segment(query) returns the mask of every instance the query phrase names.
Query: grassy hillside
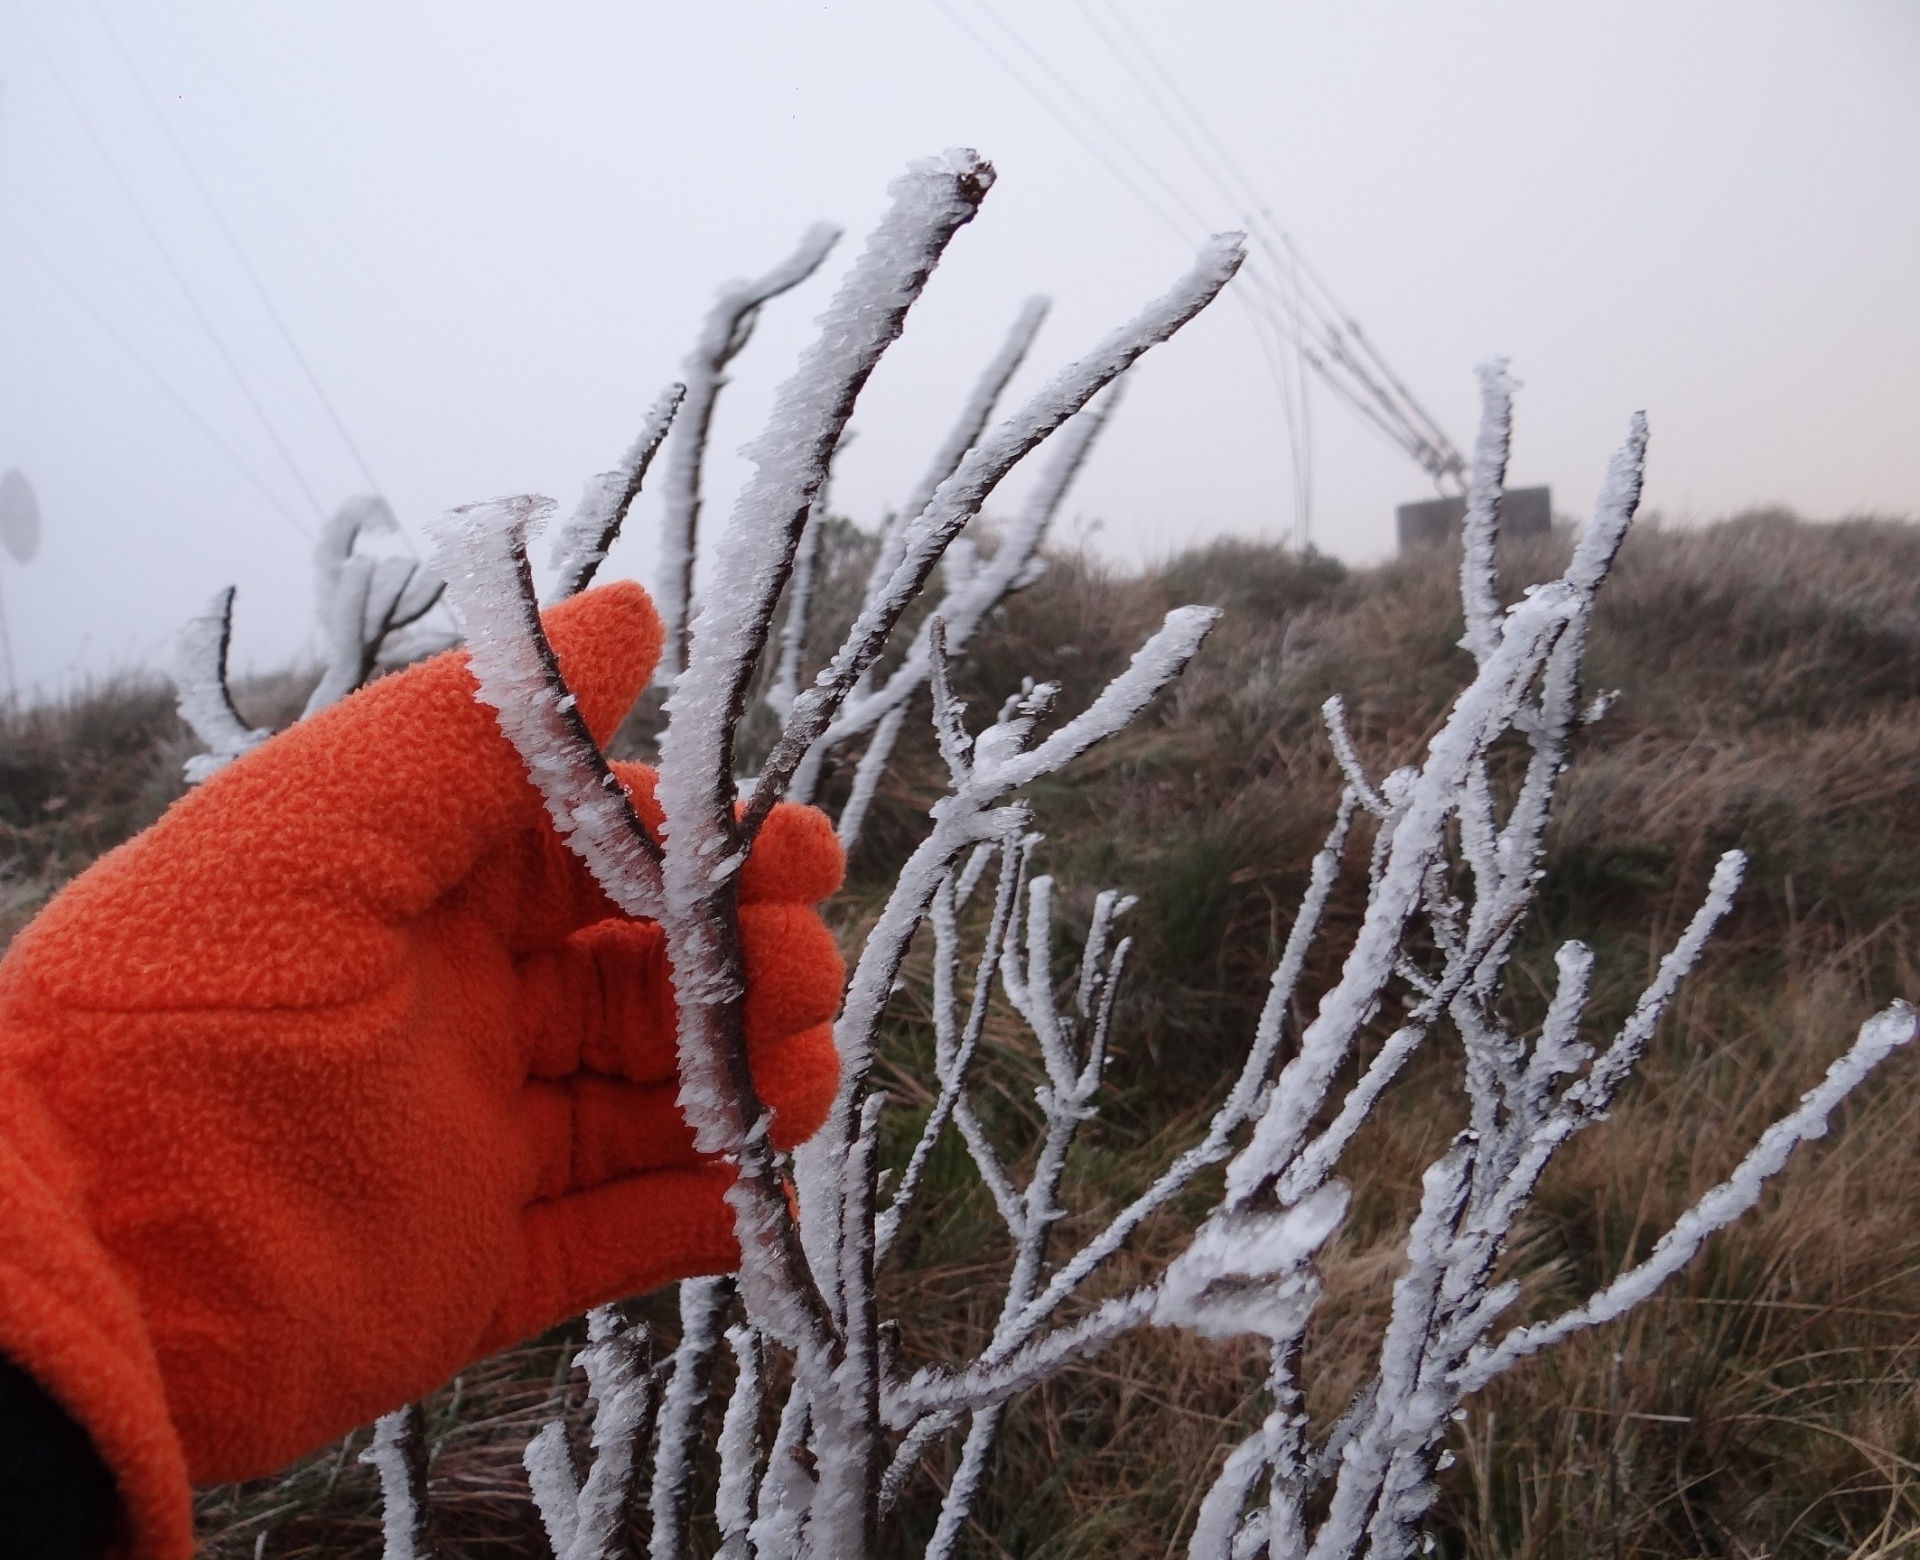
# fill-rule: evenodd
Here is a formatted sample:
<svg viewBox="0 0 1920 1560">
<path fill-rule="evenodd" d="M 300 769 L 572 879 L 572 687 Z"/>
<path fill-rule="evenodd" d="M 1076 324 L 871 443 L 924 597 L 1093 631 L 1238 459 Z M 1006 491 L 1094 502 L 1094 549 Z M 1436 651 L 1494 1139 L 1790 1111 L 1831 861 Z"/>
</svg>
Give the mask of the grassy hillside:
<svg viewBox="0 0 1920 1560">
<path fill-rule="evenodd" d="M 1543 1011 L 1556 943 L 1577 935 L 1597 950 L 1595 1028 L 1619 1017 L 1698 899 L 1715 856 L 1737 844 L 1754 858 L 1742 898 L 1614 1120 L 1578 1141 L 1552 1176 L 1515 1256 L 1531 1307 L 1562 1306 L 1644 1254 L 1653 1237 L 1817 1077 L 1866 1014 L 1896 994 L 1920 999 L 1913 935 L 1920 895 L 1920 529 L 1887 521 L 1815 526 L 1765 513 L 1698 530 L 1636 532 L 1601 600 L 1590 664 L 1595 686 L 1622 690 L 1612 715 L 1585 734 L 1564 790 L 1541 911 L 1515 963 L 1522 1020 Z M 1073 709 L 1120 666 L 1169 604 L 1212 601 L 1229 613 L 1199 661 L 1150 719 L 1033 798 L 1070 917 L 1108 885 L 1141 895 L 1111 1105 L 1074 1162 L 1072 1188 L 1087 1223 L 1128 1196 L 1187 1139 L 1237 1061 L 1339 785 L 1315 712 L 1330 692 L 1345 696 L 1360 750 L 1376 774 L 1416 758 L 1468 671 L 1449 572 L 1432 557 L 1356 572 L 1253 545 L 1219 544 L 1132 579 L 1064 558 L 982 636 L 964 677 L 977 714 L 1025 675 L 1060 679 Z M 1439 1526 L 1449 1553 L 1467 1556 L 1879 1554 L 1919 1543 L 1920 1057 L 1897 1057 L 1763 1204 L 1642 1313 L 1522 1368 L 1490 1392 L 1458 1427 Z M 1254 1423 L 1257 1353 L 1153 1332 L 1015 1407 L 971 1544 L 979 1555 L 1158 1555 L 1176 1551 L 1223 1448 Z M 162 691 L 125 684 L 10 719 L 0 745 L 0 910 L 9 934 L 56 885 L 166 804 L 186 745 Z M 1330 1295 L 1309 1353 L 1313 1413 L 1336 1413 L 1366 1363 L 1360 1344 L 1380 1322 L 1418 1175 L 1461 1120 L 1452 1057 L 1443 1045 L 1407 1075 L 1355 1158 L 1369 1170 L 1329 1266 Z M 559 1335 L 474 1370 L 433 1403 L 436 1496 L 456 1555 L 538 1555 L 517 1451 L 569 1384 Z M 934 1354 L 991 1320 L 1003 1247 L 987 1201 L 954 1160 L 939 1165 L 924 1223 L 890 1274 L 912 1353 Z M 209 1554 L 294 1556 L 377 1554 L 368 1475 L 337 1447 L 283 1479 L 204 1496 Z M 904 745 L 836 912 L 852 940 L 920 826 L 937 781 L 932 743 L 917 735 Z M 926 1046 L 909 995 L 893 1038 L 890 1080 L 903 1103 L 925 1109 Z M 1033 1077 L 1028 1059 L 1000 1043 L 986 1073 L 1000 1127 L 1017 1133 Z M 1556 571 L 1565 542 L 1545 538 L 1502 555 L 1509 592 Z M 1355 881 L 1339 897 L 1311 990 L 1328 982 L 1362 901 Z M 949 1467 L 935 1458 L 915 1483 L 906 1528 L 923 1533 Z M 1189 1206 L 1149 1230 L 1135 1273 L 1176 1248 Z M 670 1341 L 671 1307 L 643 1302 Z M 253 691 L 284 708 L 290 688 Z"/>
</svg>

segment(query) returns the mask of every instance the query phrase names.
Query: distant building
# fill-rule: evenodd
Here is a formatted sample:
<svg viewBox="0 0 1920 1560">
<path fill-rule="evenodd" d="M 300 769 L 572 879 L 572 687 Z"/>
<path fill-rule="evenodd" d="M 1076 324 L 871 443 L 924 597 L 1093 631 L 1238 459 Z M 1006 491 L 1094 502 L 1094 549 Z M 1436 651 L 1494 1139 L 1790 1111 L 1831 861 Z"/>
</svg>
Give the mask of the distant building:
<svg viewBox="0 0 1920 1560">
<path fill-rule="evenodd" d="M 1399 549 L 1404 551 L 1457 544 L 1464 521 L 1465 499 L 1454 495 L 1399 506 L 1396 512 Z M 1526 537 L 1549 533 L 1552 524 L 1551 489 L 1547 486 L 1506 490 L 1499 504 L 1499 526 L 1502 537 Z"/>
</svg>

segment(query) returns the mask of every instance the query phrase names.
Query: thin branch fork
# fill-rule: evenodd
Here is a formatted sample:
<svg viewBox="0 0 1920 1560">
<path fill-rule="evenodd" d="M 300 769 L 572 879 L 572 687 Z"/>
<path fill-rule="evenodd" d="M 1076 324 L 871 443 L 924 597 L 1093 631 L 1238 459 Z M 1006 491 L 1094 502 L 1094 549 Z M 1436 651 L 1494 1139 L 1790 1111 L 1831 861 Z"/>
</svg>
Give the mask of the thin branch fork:
<svg viewBox="0 0 1920 1560">
<path fill-rule="evenodd" d="M 978 511 L 981 503 L 1014 465 L 1155 344 L 1164 341 L 1206 307 L 1237 271 L 1245 250 L 1241 234 L 1225 234 L 1211 239 L 1186 277 L 1079 361 L 1062 371 L 1022 409 L 974 448 L 905 532 L 901 560 L 874 605 L 864 610 L 831 662 L 800 698 L 760 773 L 742 828 L 753 834 L 850 693 L 879 654 L 908 604 L 915 599 L 947 546 Z"/>
<path fill-rule="evenodd" d="M 967 533 L 956 538 L 947 555 L 950 585 L 916 636 L 902 665 L 876 691 L 852 698 L 809 751 L 793 782 L 796 794 L 811 798 L 825 755 L 868 729 L 874 732 L 837 826 L 843 847 L 849 850 L 857 843 L 866 812 L 905 719 L 907 707 L 931 673 L 933 627 L 939 622 L 945 635 L 944 655 L 959 655 L 986 616 L 1010 594 L 1031 582 L 1046 565 L 1039 553 L 1059 507 L 1118 404 L 1126 378 L 1115 379 L 1060 431 L 1038 484 L 989 560 L 954 579 L 954 552 Z"/>
<path fill-rule="evenodd" d="M 327 523 L 315 548 L 316 620 L 326 645 L 326 666 L 303 711 L 303 718 L 339 701 L 364 684 L 373 672 L 384 643 L 390 635 L 422 618 L 441 599 L 442 582 L 410 559 L 397 556 L 376 557 L 354 552 L 359 539 L 370 534 L 398 532 L 398 522 L 386 500 L 376 497 L 349 499 Z"/>
<path fill-rule="evenodd" d="M 1340 980 L 1322 1001 L 1301 1042 L 1300 1051 L 1283 1072 L 1249 1145 L 1238 1154 L 1228 1172 L 1229 1200 L 1234 1207 L 1245 1207 L 1286 1168 L 1298 1151 L 1313 1114 L 1394 965 L 1405 930 L 1421 900 L 1427 868 L 1444 847 L 1446 823 L 1467 770 L 1507 724 L 1574 610 L 1570 591 L 1551 584 L 1535 592 L 1509 617 L 1501 643 L 1430 746 L 1428 760 L 1398 816 L 1389 852 Z"/>
<path fill-rule="evenodd" d="M 955 423 L 920 480 L 885 528 L 867 584 L 863 606 L 873 606 L 879 601 L 902 555 L 905 526 L 924 511 L 939 486 L 953 473 L 978 440 L 1008 382 L 1021 366 L 1051 307 L 1051 299 L 1038 295 L 1026 301 L 994 358 L 986 365 Z"/>
</svg>

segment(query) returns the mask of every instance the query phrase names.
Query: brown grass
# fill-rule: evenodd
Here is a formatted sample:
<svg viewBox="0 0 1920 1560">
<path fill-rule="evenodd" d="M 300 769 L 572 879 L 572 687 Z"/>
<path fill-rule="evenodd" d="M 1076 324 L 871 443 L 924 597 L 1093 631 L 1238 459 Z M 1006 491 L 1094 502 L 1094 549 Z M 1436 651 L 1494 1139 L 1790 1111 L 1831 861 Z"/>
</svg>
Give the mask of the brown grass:
<svg viewBox="0 0 1920 1560">
<path fill-rule="evenodd" d="M 1541 908 L 1516 960 L 1511 1004 L 1522 1023 L 1539 1014 L 1556 942 L 1579 935 L 1598 951 L 1595 1028 L 1617 1018 L 1696 901 L 1715 855 L 1736 844 L 1754 856 L 1741 904 L 1649 1056 L 1643 1079 L 1612 1121 L 1579 1139 L 1554 1172 L 1512 1258 L 1534 1312 L 1567 1303 L 1630 1262 L 1812 1082 L 1866 1014 L 1895 995 L 1920 997 L 1912 933 L 1920 867 L 1920 528 L 1875 520 L 1820 526 L 1763 513 L 1695 531 L 1641 527 L 1601 601 L 1591 660 L 1594 685 L 1623 690 L 1613 715 L 1586 734 L 1564 790 Z M 1071 1167 L 1076 1229 L 1090 1228 L 1191 1136 L 1241 1050 L 1338 785 L 1314 712 L 1329 692 L 1345 695 L 1361 751 L 1376 771 L 1414 759 L 1465 675 L 1451 578 L 1434 558 L 1353 572 L 1250 544 L 1218 544 L 1132 580 L 1068 557 L 983 633 L 964 676 L 978 716 L 1024 674 L 1061 679 L 1072 710 L 1120 666 L 1169 604 L 1211 600 L 1229 615 L 1183 683 L 1136 729 L 1033 798 L 1070 921 L 1108 884 L 1141 894 L 1111 1102 Z M 1485 1394 L 1456 1432 L 1435 1533 L 1453 1556 L 1881 1555 L 1920 1548 L 1920 1058 L 1897 1057 L 1751 1215 L 1642 1312 L 1520 1369 Z M 1176 1554 L 1221 1451 L 1256 1421 L 1257 1351 L 1150 1332 L 1015 1406 L 969 1544 L 976 1555 Z M 9 721 L 0 782 L 11 930 L 50 888 L 155 812 L 173 790 L 181 738 L 157 692 L 125 686 Z M 1364 1374 L 1418 1175 L 1458 1120 L 1455 1068 L 1444 1048 L 1421 1060 L 1359 1146 L 1355 1212 L 1328 1263 L 1329 1297 L 1310 1346 L 1311 1410 L 1324 1424 Z M 434 1402 L 434 1490 L 454 1555 L 541 1555 L 516 1460 L 527 1433 L 563 1399 L 578 1416 L 579 1382 L 556 1373 L 572 1343 L 558 1335 L 477 1367 Z M 887 1277 L 910 1357 L 953 1357 L 991 1323 L 1005 1243 L 959 1155 L 943 1149 L 929 1178 L 926 1211 Z M 273 1556 L 375 1555 L 370 1477 L 334 1447 L 275 1481 L 205 1494 L 208 1554 Z M 938 766 L 918 731 L 904 742 L 837 913 L 852 938 L 920 828 Z M 1003 1013 L 984 1075 L 989 1116 L 1013 1142 L 1028 1123 L 1032 1068 Z M 924 1098 L 925 1029 L 908 990 L 888 1057 L 902 1109 L 890 1143 L 903 1154 Z M 1203 1199 L 1198 1192 L 1154 1223 L 1108 1282 L 1145 1275 L 1175 1249 Z M 929 1530 L 952 1448 L 929 1457 L 888 1540 L 902 1554 Z M 1564 540 L 1512 548 L 1502 562 L 1511 592 L 1557 568 Z M 1348 885 L 1309 983 L 1325 984 L 1362 901 Z M 671 1341 L 671 1306 L 653 1296 L 643 1306 Z M 645 750 L 644 715 L 626 741 Z"/>
</svg>

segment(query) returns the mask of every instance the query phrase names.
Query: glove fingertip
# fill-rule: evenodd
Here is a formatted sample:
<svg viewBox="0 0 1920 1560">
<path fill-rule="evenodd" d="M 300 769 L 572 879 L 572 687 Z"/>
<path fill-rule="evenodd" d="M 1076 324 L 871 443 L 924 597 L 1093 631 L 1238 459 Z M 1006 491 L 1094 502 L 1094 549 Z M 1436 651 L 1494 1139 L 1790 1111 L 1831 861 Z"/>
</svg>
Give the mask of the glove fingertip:
<svg viewBox="0 0 1920 1560">
<path fill-rule="evenodd" d="M 826 1121 L 839 1087 L 840 1063 L 831 1024 L 823 1024 L 793 1036 L 753 1058 L 754 1080 L 764 1100 L 773 1108 L 771 1138 L 777 1148 L 787 1152 L 813 1136 Z"/>
<path fill-rule="evenodd" d="M 815 905 L 838 891 L 844 878 L 845 855 L 830 820 L 823 812 L 810 806 L 782 802 L 770 811 L 741 874 L 741 900 L 746 903 L 775 901 Z"/>
<path fill-rule="evenodd" d="M 542 620 L 565 680 L 595 741 L 603 745 L 608 742 L 654 672 L 664 641 L 664 629 L 658 612 L 645 590 L 634 581 L 617 581 L 579 594 L 549 609 Z"/>
</svg>

